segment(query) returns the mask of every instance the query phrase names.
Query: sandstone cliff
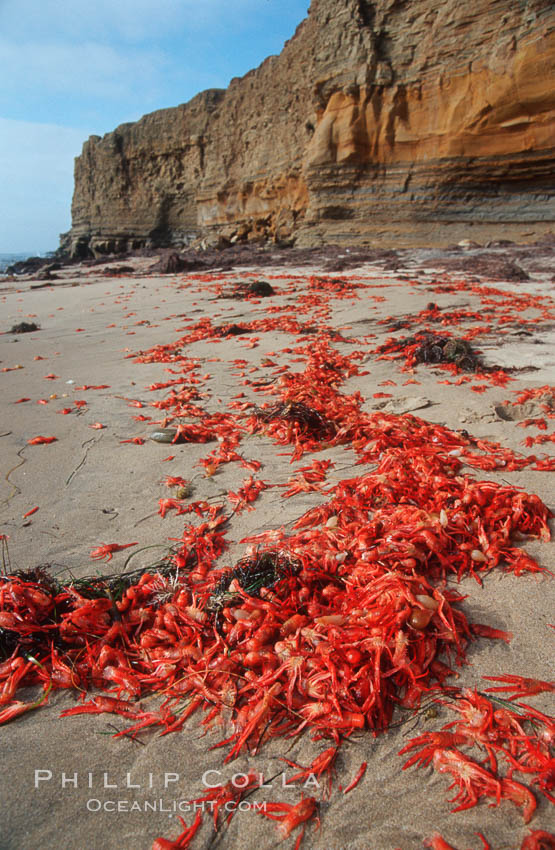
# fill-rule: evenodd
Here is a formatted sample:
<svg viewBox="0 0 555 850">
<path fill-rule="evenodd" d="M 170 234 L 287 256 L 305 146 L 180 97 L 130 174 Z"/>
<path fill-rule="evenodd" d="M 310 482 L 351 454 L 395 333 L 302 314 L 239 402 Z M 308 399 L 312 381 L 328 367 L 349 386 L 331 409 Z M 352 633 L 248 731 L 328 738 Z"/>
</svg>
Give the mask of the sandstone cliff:
<svg viewBox="0 0 555 850">
<path fill-rule="evenodd" d="M 457 225 L 507 235 L 541 232 L 553 220 L 555 188 L 551 179 L 555 157 L 555 12 L 551 0 L 440 0 L 312 0 L 309 13 L 279 56 L 273 56 L 225 90 L 208 90 L 184 105 L 152 113 L 103 137 L 91 136 L 76 162 L 71 231 L 61 241 L 69 251 L 99 253 L 152 244 L 188 244 L 197 237 L 215 234 L 231 239 L 295 240 L 297 244 L 372 242 L 381 239 L 427 240 L 433 232 L 457 232 Z"/>
</svg>

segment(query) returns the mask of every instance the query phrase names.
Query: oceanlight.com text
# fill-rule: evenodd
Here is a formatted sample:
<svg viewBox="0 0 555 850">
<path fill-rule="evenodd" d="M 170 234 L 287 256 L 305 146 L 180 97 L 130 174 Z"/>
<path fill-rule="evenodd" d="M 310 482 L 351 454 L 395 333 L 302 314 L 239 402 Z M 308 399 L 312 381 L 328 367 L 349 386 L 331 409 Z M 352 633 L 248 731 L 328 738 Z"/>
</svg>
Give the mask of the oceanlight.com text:
<svg viewBox="0 0 555 850">
<path fill-rule="evenodd" d="M 154 813 L 181 814 L 195 811 L 208 812 L 212 813 L 216 804 L 212 801 L 165 800 L 161 798 L 157 800 L 145 800 L 141 801 L 125 799 L 100 801 L 94 797 L 86 801 L 86 810 L 93 813 L 99 812 L 108 813 Z M 227 813 L 242 812 L 266 812 L 267 802 L 254 800 L 250 801 L 244 800 L 239 802 L 233 801 L 227 801 L 222 807 Z"/>
</svg>

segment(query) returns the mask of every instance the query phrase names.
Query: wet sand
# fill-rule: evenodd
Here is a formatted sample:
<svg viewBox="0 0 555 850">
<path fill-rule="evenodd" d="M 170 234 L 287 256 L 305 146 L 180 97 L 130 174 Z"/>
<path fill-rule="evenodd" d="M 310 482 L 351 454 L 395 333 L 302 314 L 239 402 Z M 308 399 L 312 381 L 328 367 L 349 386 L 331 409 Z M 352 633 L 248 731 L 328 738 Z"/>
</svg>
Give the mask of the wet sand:
<svg viewBox="0 0 555 850">
<path fill-rule="evenodd" d="M 150 391 L 151 385 L 172 379 L 163 363 L 138 364 L 126 355 L 178 339 L 184 326 L 207 316 L 215 323 L 239 323 L 265 317 L 269 306 L 298 303 L 310 274 L 322 274 L 322 266 L 236 268 L 210 283 L 191 275 L 149 275 L 150 259 L 128 260 L 136 272 L 118 277 L 104 277 L 104 266 L 64 268 L 54 285 L 32 290 L 30 278 L 0 281 L 2 316 L 0 355 L 2 374 L 0 532 L 7 535 L 12 570 L 46 564 L 58 578 L 118 572 L 133 549 L 115 555 L 110 565 L 90 560 L 90 551 L 104 543 L 138 541 L 137 549 L 158 544 L 162 552 L 183 530 L 183 516 L 158 516 L 158 499 L 169 495 L 162 483 L 167 474 L 192 479 L 197 499 L 217 499 L 238 488 L 248 472 L 231 463 L 209 479 L 198 462 L 213 447 L 200 444 L 160 445 L 148 439 L 155 426 L 133 418 L 141 414 L 162 418 L 149 404 L 168 395 L 168 388 Z M 82 850 L 148 850 L 157 835 L 177 836 L 179 812 L 189 824 L 193 815 L 182 802 L 202 796 L 207 786 L 254 768 L 270 778 L 284 768 L 280 756 L 307 765 L 322 747 L 309 738 L 270 741 L 254 758 L 244 754 L 223 768 L 222 750 L 210 748 L 221 738 L 217 730 L 206 734 L 194 716 L 181 734 L 143 737 L 139 742 L 110 736 L 126 724 L 111 715 L 59 718 L 60 711 L 76 703 L 74 694 L 52 691 L 47 705 L 3 727 L 1 850 Z M 438 272 L 437 256 L 406 253 L 394 272 L 379 261 L 336 272 L 372 285 L 351 299 L 330 300 L 331 325 L 356 343 L 334 342 L 341 354 L 364 348 L 366 376 L 348 379 L 341 392 L 361 391 L 365 410 L 411 411 L 417 416 L 526 452 L 549 453 L 549 443 L 525 450 L 521 440 L 536 432 L 500 418 L 494 408 L 521 390 L 553 383 L 555 359 L 551 327 L 544 317 L 535 327 L 510 325 L 505 336 L 494 332 L 475 341 L 488 363 L 517 368 L 509 385 L 475 393 L 469 384 L 437 383 L 453 377 L 432 365 L 418 365 L 413 374 L 400 371 L 401 361 L 379 360 L 369 352 L 393 334 L 384 317 L 401 320 L 435 302 L 439 308 L 481 310 L 480 298 L 469 292 L 438 292 L 437 281 L 461 280 L 467 271 Z M 474 833 L 482 831 L 496 850 L 513 850 L 527 833 L 520 810 L 509 801 L 490 809 L 484 801 L 470 810 L 451 815 L 447 778 L 427 769 L 402 771 L 403 758 L 396 755 L 409 737 L 440 728 L 453 714 L 438 710 L 407 719 L 400 714 L 387 734 L 356 733 L 340 751 L 331 799 L 320 802 L 320 829 L 308 825 L 302 847 L 324 850 L 415 850 L 436 830 L 461 850 L 481 845 Z M 495 570 L 485 577 L 483 588 L 468 578 L 459 587 L 468 596 L 462 608 L 470 619 L 515 633 L 512 642 L 475 640 L 456 684 L 481 687 L 481 676 L 511 673 L 543 679 L 553 678 L 553 583 L 546 575 L 517 576 Z M 202 405 L 209 410 L 223 409 L 239 391 L 257 403 L 269 399 L 242 385 L 233 361 L 242 358 L 249 378 L 266 378 L 265 357 L 291 364 L 294 356 L 269 353 L 300 344 L 298 335 L 248 332 L 242 336 L 191 343 L 184 354 L 203 360 Z M 282 500 L 280 490 L 270 489 L 255 504 L 255 510 L 234 516 L 226 535 L 231 545 L 220 561 L 231 566 L 245 551 L 238 541 L 249 534 L 289 524 L 325 497 L 313 493 Z M 209 810 L 192 847 L 252 848 L 293 847 L 294 836 L 281 845 L 272 822 L 251 811 L 240 812 L 213 842 Z M 284 483 L 307 458 L 293 465 L 267 437 L 251 436 L 243 438 L 241 453 L 264 463 L 258 477 L 273 484 Z M 554 508 L 552 475 L 541 471 L 485 472 L 464 468 L 478 479 L 503 480 L 533 492 Z M 216 298 L 217 288 L 250 277 L 271 281 L 278 294 L 258 302 Z M 528 258 L 529 280 L 496 280 L 492 285 L 506 293 L 550 294 L 550 273 L 542 263 L 533 270 Z M 318 453 L 336 462 L 328 483 L 363 472 L 348 445 Z M 264 800 L 298 802 L 299 788 L 283 788 L 281 776 L 248 799 L 253 805 Z M 548 829 L 553 820 L 548 802 L 538 793 L 538 808 L 529 828 Z M 531 540 L 524 548 L 548 568 L 551 544 Z M 369 764 L 359 787 L 345 797 L 337 789 L 351 780 L 364 760 Z M 5 332 L 18 321 L 36 321 L 41 330 L 19 336 Z M 552 700 L 544 694 L 528 700 L 536 708 L 553 713 Z M 153 563 L 152 549 L 135 555 L 131 568 Z M 37 435 L 54 435 L 57 442 L 30 447 L 26 441 Z M 145 438 L 144 445 L 120 442 L 135 437 Z M 470 321 L 450 330 L 465 330 L 477 323 Z M 382 389 L 392 398 L 373 398 Z M 539 315 L 530 309 L 520 319 Z"/>
</svg>

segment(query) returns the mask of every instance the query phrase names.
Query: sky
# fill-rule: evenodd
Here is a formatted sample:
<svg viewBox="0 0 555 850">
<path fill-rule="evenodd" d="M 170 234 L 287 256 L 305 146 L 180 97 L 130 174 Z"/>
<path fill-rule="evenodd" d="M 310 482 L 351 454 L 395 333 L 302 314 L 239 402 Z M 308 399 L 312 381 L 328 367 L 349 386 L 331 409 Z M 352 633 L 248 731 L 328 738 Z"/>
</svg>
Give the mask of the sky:
<svg viewBox="0 0 555 850">
<path fill-rule="evenodd" d="M 233 77 L 242 76 L 270 55 L 279 53 L 307 12 L 310 0 L 95 0 L 0 0 L 0 66 L 3 70 L 0 91 L 0 253 L 43 253 L 58 248 L 59 234 L 71 228 L 70 210 L 73 187 L 73 160 L 90 134 L 103 135 L 122 123 L 136 120 L 148 112 L 184 103 L 206 88 L 225 88 Z"/>
</svg>

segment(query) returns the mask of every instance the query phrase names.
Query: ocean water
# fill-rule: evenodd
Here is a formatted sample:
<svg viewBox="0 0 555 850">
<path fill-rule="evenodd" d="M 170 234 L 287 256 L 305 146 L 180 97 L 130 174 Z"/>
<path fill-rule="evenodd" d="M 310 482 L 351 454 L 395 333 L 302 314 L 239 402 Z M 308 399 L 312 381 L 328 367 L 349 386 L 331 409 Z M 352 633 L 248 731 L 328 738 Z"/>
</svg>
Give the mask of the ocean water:
<svg viewBox="0 0 555 850">
<path fill-rule="evenodd" d="M 33 254 L 33 252 L 28 252 L 24 253 L 0 253 L 0 272 L 4 272 L 7 267 L 16 262 L 24 260 L 32 256 L 42 256 L 39 254 Z"/>
</svg>

